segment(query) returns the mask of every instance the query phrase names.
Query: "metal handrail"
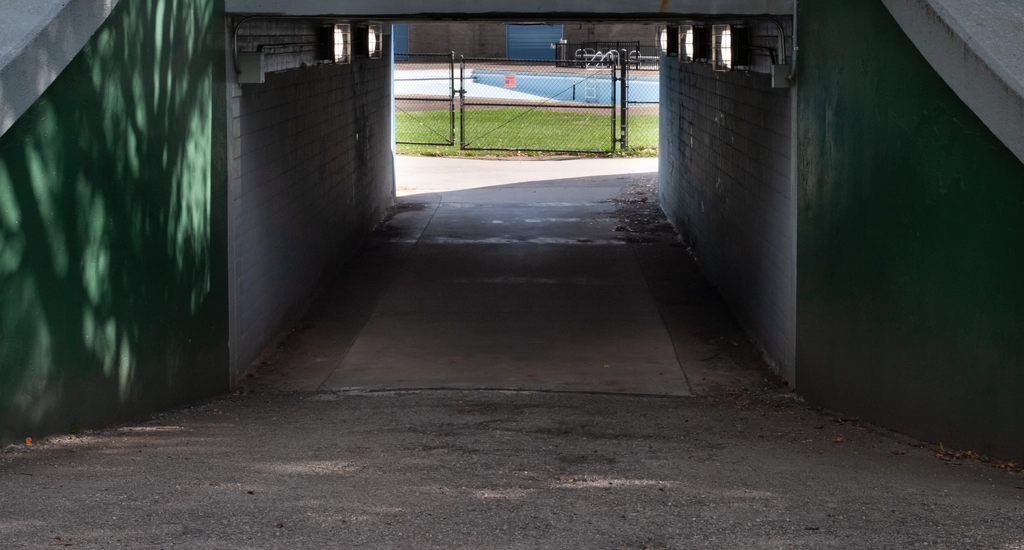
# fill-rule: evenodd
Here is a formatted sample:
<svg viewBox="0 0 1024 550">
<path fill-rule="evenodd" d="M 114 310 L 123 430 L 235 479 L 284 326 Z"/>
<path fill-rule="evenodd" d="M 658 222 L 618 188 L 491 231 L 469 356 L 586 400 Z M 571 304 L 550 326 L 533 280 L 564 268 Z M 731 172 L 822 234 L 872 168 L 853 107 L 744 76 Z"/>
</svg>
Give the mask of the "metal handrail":
<svg viewBox="0 0 1024 550">
<path fill-rule="evenodd" d="M 588 48 L 583 51 L 582 57 L 580 54 L 581 50 L 576 50 L 576 61 L 582 61 L 586 63 L 585 68 L 595 70 L 602 67 L 618 63 L 619 59 L 619 52 L 615 50 L 611 50 L 607 52 L 597 51 L 588 55 L 587 50 L 594 51 Z M 596 66 L 591 67 L 592 64 Z"/>
</svg>

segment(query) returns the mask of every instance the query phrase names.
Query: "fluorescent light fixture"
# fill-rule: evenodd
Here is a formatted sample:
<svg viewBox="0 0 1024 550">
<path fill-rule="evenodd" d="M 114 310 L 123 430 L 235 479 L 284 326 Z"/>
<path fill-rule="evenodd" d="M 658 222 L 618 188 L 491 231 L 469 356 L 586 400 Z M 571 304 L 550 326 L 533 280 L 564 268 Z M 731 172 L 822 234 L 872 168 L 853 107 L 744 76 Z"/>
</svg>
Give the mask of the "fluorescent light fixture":
<svg viewBox="0 0 1024 550">
<path fill-rule="evenodd" d="M 352 54 L 351 47 L 352 42 L 351 37 L 351 25 L 346 23 L 344 24 L 334 24 L 333 40 L 334 44 L 333 53 L 334 63 L 339 64 L 347 64 L 351 63 Z"/>
<path fill-rule="evenodd" d="M 351 48 L 351 25 L 347 23 L 339 23 L 318 28 L 317 51 L 317 58 L 322 62 L 330 64 L 350 64 L 352 55 Z"/>
<path fill-rule="evenodd" d="M 383 41 L 384 35 L 382 23 L 357 23 L 353 30 L 353 48 L 352 52 L 357 59 L 382 59 L 384 47 Z"/>
<path fill-rule="evenodd" d="M 731 70 L 733 57 L 732 46 L 732 32 L 731 25 L 713 25 L 712 34 L 713 39 L 712 56 L 712 60 L 713 70 L 721 72 Z"/>
<path fill-rule="evenodd" d="M 367 33 L 367 37 L 368 57 L 371 59 L 381 59 L 383 54 L 383 29 L 381 24 L 377 23 L 372 23 L 368 26 Z"/>
<path fill-rule="evenodd" d="M 687 63 L 693 63 L 695 58 L 695 37 L 693 25 L 688 24 L 679 26 L 679 61 Z"/>
</svg>

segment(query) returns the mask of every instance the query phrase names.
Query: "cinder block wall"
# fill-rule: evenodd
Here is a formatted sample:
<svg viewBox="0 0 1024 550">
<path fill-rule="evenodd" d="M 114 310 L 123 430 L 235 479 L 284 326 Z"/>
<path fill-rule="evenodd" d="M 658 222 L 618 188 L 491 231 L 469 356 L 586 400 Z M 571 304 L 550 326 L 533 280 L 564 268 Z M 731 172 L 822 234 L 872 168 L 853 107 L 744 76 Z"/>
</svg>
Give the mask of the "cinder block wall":
<svg viewBox="0 0 1024 550">
<path fill-rule="evenodd" d="M 722 294 L 742 327 L 756 340 L 778 371 L 792 382 L 795 352 L 795 201 L 791 171 L 791 105 L 789 89 L 773 90 L 768 74 L 736 72 L 715 73 L 709 65 L 679 63 L 675 58 L 664 58 L 661 65 L 661 93 L 660 198 L 666 213 L 692 246 L 703 272 Z"/>
<path fill-rule="evenodd" d="M 298 318 L 307 305 L 312 291 L 326 269 L 349 258 L 394 199 L 394 165 L 391 140 L 391 88 L 390 49 L 381 60 L 355 60 L 349 65 L 308 65 L 297 68 L 294 52 L 284 70 L 266 75 L 266 84 L 233 86 L 231 93 L 232 136 L 232 175 L 230 204 L 232 379 L 242 375 L 269 345 Z M 303 40 L 302 29 L 288 29 Z"/>
</svg>

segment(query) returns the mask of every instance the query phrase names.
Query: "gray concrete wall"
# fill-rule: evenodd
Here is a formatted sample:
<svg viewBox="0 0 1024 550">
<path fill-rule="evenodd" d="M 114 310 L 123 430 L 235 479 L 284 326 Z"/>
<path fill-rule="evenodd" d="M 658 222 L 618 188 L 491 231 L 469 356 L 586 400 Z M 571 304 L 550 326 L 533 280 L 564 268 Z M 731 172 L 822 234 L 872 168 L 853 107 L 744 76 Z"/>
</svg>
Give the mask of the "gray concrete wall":
<svg viewBox="0 0 1024 550">
<path fill-rule="evenodd" d="M 569 43 L 574 44 L 585 42 L 599 41 L 614 42 L 618 41 L 625 42 L 639 41 L 643 45 L 656 45 L 658 24 L 650 23 L 565 23 L 563 27 L 563 36 Z"/>
<path fill-rule="evenodd" d="M 229 85 L 231 179 L 229 208 L 232 370 L 233 380 L 242 375 L 269 345 L 292 324 L 307 305 L 313 288 L 327 267 L 347 259 L 392 202 L 394 189 L 394 163 L 391 140 L 391 93 L 390 40 L 388 36 L 384 60 L 354 60 L 351 65 L 314 65 L 267 74 L 265 85 Z M 267 63 L 276 68 L 302 65 L 304 53 L 293 48 Z M 287 22 L 275 30 L 289 37 L 278 42 L 303 40 L 303 28 Z"/>
<path fill-rule="evenodd" d="M 427 23 L 410 23 L 409 28 L 409 45 L 411 53 L 445 53 L 453 50 L 457 56 L 503 58 L 506 54 L 506 32 L 504 23 Z"/>
<path fill-rule="evenodd" d="M 679 64 L 674 57 L 662 60 L 660 171 L 660 198 L 664 209 L 691 245 L 702 270 L 723 295 L 740 324 L 759 343 L 771 363 L 792 383 L 794 379 L 795 335 L 795 197 L 791 175 L 792 124 L 790 90 L 772 90 L 770 75 L 738 72 L 715 73 L 709 65 Z"/>
</svg>

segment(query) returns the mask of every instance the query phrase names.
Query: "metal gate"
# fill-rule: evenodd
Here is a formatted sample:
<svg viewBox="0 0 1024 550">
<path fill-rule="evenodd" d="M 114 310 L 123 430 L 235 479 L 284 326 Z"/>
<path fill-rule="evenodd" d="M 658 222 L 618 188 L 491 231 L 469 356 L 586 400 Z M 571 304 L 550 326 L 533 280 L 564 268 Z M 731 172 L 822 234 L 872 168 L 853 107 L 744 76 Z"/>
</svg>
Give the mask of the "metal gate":
<svg viewBox="0 0 1024 550">
<path fill-rule="evenodd" d="M 396 142 L 402 144 L 451 146 L 456 143 L 455 99 L 456 95 L 455 80 L 455 57 L 453 52 L 445 54 L 423 54 L 405 53 L 395 56 L 395 69 L 394 73 L 396 124 Z"/>
<path fill-rule="evenodd" d="M 400 144 L 452 147 L 473 151 L 511 151 L 565 153 L 606 153 L 621 149 L 656 151 L 659 125 L 658 54 L 653 48 L 621 43 L 571 45 L 559 43 L 556 60 L 527 60 L 462 58 L 457 78 L 454 54 L 395 54 L 396 142 Z"/>
<path fill-rule="evenodd" d="M 626 68 L 618 62 L 618 52 L 611 52 L 601 57 L 585 60 L 526 60 L 463 58 L 460 67 L 460 148 L 464 150 L 492 150 L 576 153 L 581 152 L 606 152 L 614 149 L 616 143 L 625 143 L 625 125 L 618 122 L 620 106 L 627 103 L 619 101 L 625 91 L 618 73 Z"/>
</svg>

